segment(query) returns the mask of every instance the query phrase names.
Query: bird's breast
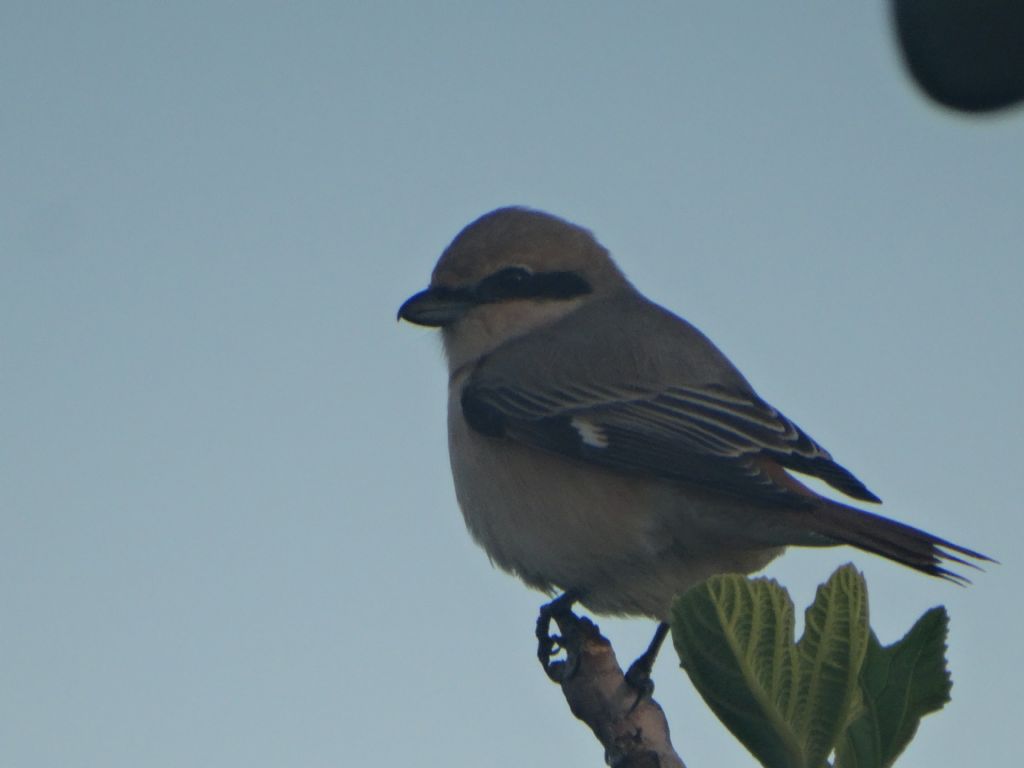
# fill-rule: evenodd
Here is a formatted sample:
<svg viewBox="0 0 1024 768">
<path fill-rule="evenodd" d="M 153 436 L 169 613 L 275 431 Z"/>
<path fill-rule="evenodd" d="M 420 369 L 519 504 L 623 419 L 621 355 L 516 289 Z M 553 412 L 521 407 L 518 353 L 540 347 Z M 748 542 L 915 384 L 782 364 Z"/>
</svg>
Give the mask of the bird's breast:
<svg viewBox="0 0 1024 768">
<path fill-rule="evenodd" d="M 472 429 L 463 417 L 458 394 L 461 388 L 455 386 L 449 402 L 449 449 L 456 495 L 469 530 L 495 563 L 537 586 L 581 584 L 595 579 L 602 563 L 611 563 L 633 555 L 651 555 L 658 545 L 649 510 L 657 493 L 647 482 L 615 475 L 560 456 L 521 445 L 504 438 L 487 436 Z"/>
</svg>

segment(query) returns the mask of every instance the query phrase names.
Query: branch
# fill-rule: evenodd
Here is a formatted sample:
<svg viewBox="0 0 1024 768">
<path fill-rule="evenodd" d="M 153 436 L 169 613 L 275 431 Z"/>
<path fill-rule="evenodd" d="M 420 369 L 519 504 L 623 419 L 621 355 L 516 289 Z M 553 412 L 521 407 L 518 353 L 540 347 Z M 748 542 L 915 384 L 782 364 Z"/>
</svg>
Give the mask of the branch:
<svg viewBox="0 0 1024 768">
<path fill-rule="evenodd" d="M 541 616 L 538 626 L 538 634 L 547 632 L 548 619 L 553 617 L 561 634 L 556 643 L 567 653 L 565 661 L 551 662 L 544 666 L 550 677 L 559 684 L 573 714 L 588 725 L 605 749 L 605 761 L 612 768 L 686 768 L 671 744 L 668 725 L 662 709 L 647 692 L 639 692 L 628 683 L 609 642 L 594 623 L 565 609 Z"/>
</svg>

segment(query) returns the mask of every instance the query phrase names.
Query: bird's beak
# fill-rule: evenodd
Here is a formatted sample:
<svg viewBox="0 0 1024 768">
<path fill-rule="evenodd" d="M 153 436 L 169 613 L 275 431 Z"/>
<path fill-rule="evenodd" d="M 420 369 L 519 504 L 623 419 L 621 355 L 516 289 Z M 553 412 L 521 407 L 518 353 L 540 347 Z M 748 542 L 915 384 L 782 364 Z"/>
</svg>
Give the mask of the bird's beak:
<svg viewBox="0 0 1024 768">
<path fill-rule="evenodd" d="M 478 303 L 470 291 L 437 286 L 432 287 L 415 294 L 403 303 L 398 312 L 398 318 L 423 326 L 436 327 L 446 326 L 458 320 L 467 311 Z"/>
</svg>

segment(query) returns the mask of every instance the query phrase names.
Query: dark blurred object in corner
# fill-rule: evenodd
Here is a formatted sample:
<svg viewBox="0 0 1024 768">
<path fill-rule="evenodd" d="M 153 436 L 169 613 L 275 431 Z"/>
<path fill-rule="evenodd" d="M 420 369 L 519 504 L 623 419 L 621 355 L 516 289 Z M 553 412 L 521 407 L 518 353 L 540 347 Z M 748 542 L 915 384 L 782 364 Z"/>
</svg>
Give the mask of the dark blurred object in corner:
<svg viewBox="0 0 1024 768">
<path fill-rule="evenodd" d="M 905 63 L 918 84 L 931 98 L 950 108 L 967 112 L 986 112 L 1001 109 L 1024 100 L 1024 0 L 893 0 L 893 17 Z"/>
</svg>

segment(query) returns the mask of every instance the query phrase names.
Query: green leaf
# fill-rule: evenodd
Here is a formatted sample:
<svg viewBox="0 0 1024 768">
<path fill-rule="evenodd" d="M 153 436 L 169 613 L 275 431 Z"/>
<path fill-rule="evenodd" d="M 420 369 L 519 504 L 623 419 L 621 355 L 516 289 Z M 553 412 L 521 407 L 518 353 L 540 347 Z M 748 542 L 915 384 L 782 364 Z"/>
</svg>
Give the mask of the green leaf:
<svg viewBox="0 0 1024 768">
<path fill-rule="evenodd" d="M 951 683 L 945 660 L 948 616 L 944 608 L 938 607 L 927 611 L 901 640 L 884 648 L 872 633 L 861 677 L 865 712 L 847 728 L 837 751 L 836 768 L 886 768 L 892 765 L 916 733 L 921 717 L 942 708 L 950 698 Z"/>
<path fill-rule="evenodd" d="M 820 768 L 832 750 L 836 740 L 861 709 L 857 677 L 868 646 L 867 595 L 862 576 L 851 566 L 843 566 L 821 587 L 806 614 L 806 632 L 798 644 L 794 643 L 794 609 L 788 593 L 772 580 L 731 575 L 715 576 L 678 598 L 673 608 L 672 633 L 681 660 L 694 685 L 719 718 L 765 767 L 772 768 Z"/>
<path fill-rule="evenodd" d="M 672 632 L 673 640 L 683 665 L 695 686 L 718 717 L 765 766 L 802 766 L 802 751 L 799 738 L 786 719 L 796 690 L 797 658 L 793 642 L 794 622 L 793 605 L 787 593 L 775 581 L 764 579 L 749 580 L 739 575 L 723 575 L 712 578 L 678 598 L 673 610 Z"/>
<path fill-rule="evenodd" d="M 819 587 L 814 601 L 805 614 L 805 632 L 797 645 L 800 661 L 800 687 L 794 714 L 797 731 L 801 734 L 808 766 L 818 766 L 824 763 L 855 713 L 861 710 L 859 679 L 869 640 L 867 589 L 862 575 L 848 564 L 837 570 L 824 585 Z"/>
</svg>

